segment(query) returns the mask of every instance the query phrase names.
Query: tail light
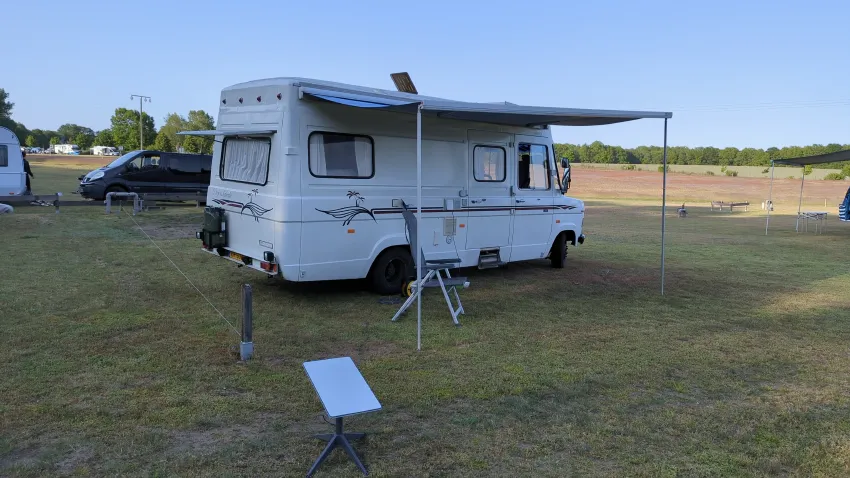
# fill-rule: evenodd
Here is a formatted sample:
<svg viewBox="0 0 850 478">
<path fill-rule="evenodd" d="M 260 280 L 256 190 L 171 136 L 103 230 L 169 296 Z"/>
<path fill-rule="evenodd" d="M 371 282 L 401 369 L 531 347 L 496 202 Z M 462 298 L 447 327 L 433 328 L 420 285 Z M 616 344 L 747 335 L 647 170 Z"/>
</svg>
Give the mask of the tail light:
<svg viewBox="0 0 850 478">
<path fill-rule="evenodd" d="M 276 263 L 272 263 L 264 261 L 262 261 L 261 264 L 261 269 L 267 272 L 272 273 L 277 273 L 278 271 L 278 266 Z"/>
</svg>

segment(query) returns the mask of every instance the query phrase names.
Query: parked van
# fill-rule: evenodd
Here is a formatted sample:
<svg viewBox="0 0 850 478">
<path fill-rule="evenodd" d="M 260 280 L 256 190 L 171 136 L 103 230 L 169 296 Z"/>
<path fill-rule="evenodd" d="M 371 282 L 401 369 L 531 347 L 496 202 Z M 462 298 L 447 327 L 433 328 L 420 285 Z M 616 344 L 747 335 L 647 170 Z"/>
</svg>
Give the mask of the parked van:
<svg viewBox="0 0 850 478">
<path fill-rule="evenodd" d="M 80 155 L 80 150 L 79 146 L 72 144 L 56 144 L 53 148 L 56 154 Z"/>
<path fill-rule="evenodd" d="M 212 159 L 210 155 L 176 153 L 145 150 L 143 151 L 132 151 L 121 156 L 108 165 L 90 172 L 79 178 L 81 182 L 79 191 L 82 197 L 101 200 L 110 192 L 165 193 L 198 193 L 205 194 L 209 185 Z"/>
<path fill-rule="evenodd" d="M 422 209 L 418 234 L 427 259 L 460 259 L 463 267 L 490 268 L 517 261 L 548 258 L 556 269 L 564 266 L 567 246 L 583 243 L 584 202 L 565 196 L 570 178 L 568 161 L 555 161 L 550 125 L 599 125 L 650 117 L 665 118 L 669 113 L 605 111 L 521 106 L 509 103 L 469 103 L 323 81 L 294 78 L 278 78 L 245 83 L 225 88 L 220 95 L 219 130 L 180 133 L 215 137 L 213 169 L 203 230 L 198 233 L 205 251 L 292 282 L 368 278 L 379 293 L 399 292 L 402 282 L 413 275 L 413 262 L 401 208 Z M 421 204 L 417 204 L 417 149 L 421 149 Z"/>
<path fill-rule="evenodd" d="M 20 196 L 24 194 L 26 190 L 26 179 L 24 171 L 23 158 L 18 138 L 12 131 L 4 127 L 0 127 L 0 199 L 4 196 Z"/>
</svg>

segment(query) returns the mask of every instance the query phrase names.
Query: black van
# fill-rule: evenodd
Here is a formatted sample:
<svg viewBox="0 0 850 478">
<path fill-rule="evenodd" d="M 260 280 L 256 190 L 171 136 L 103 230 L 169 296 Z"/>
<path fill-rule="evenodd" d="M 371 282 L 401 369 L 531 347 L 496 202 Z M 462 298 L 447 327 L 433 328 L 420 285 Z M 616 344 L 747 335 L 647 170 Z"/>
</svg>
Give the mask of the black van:
<svg viewBox="0 0 850 478">
<path fill-rule="evenodd" d="M 210 182 L 212 155 L 175 153 L 145 150 L 128 152 L 108 165 L 81 176 L 79 192 L 84 198 L 103 200 L 108 192 L 169 193 L 201 193 L 205 196 Z"/>
</svg>

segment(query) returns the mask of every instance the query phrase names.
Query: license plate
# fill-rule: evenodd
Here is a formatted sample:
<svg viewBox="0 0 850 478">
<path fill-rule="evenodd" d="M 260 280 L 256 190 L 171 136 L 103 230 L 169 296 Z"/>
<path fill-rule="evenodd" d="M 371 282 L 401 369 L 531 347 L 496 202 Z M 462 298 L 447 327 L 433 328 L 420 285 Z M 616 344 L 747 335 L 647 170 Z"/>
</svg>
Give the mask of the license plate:
<svg viewBox="0 0 850 478">
<path fill-rule="evenodd" d="M 243 255 L 240 254 L 235 252 L 230 252 L 229 255 L 230 258 L 239 261 L 243 261 Z"/>
</svg>

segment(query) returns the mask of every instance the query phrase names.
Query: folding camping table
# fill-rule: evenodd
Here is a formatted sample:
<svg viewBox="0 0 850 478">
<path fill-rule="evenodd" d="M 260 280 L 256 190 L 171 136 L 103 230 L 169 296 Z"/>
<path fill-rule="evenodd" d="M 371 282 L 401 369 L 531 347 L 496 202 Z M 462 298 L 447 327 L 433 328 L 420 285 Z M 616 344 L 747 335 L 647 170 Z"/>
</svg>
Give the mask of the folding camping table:
<svg viewBox="0 0 850 478">
<path fill-rule="evenodd" d="M 808 224 L 810 220 L 815 221 L 815 232 L 819 234 L 825 231 L 828 214 L 828 212 L 822 211 L 802 211 L 798 213 L 797 222 L 795 227 L 795 231 L 800 232 L 801 221 L 805 221 L 803 224 L 805 232 L 808 232 Z"/>
</svg>

